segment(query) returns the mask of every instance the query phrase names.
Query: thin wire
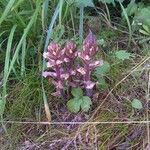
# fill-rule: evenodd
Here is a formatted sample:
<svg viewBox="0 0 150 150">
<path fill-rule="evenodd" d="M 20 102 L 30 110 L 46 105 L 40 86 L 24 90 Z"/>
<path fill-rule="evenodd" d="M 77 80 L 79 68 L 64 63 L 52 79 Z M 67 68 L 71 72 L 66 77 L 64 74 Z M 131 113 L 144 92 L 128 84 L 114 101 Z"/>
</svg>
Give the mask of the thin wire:
<svg viewBox="0 0 150 150">
<path fill-rule="evenodd" d="M 149 93 L 150 95 L 150 69 L 148 72 L 148 83 L 147 96 L 147 104 L 149 104 L 149 99 L 150 97 Z M 149 144 L 150 142 L 150 130 L 149 123 L 147 123 L 147 138 Z M 147 121 L 149 121 L 149 112 L 148 114 L 149 110 L 147 108 L 146 113 L 147 117 Z"/>
<path fill-rule="evenodd" d="M 90 125 L 101 124 L 150 124 L 150 121 L 122 121 L 122 122 L 120 121 L 116 122 L 118 121 L 114 122 L 116 121 L 105 122 L 107 121 L 103 122 L 31 122 L 33 121 L 28 122 L 14 121 L 0 121 L 0 123 L 17 124 L 32 124 L 47 125 L 62 125 L 66 124 L 70 125 L 69 124 L 73 125 L 78 124 L 82 125 L 89 124 L 89 125 L 92 124 Z"/>
</svg>

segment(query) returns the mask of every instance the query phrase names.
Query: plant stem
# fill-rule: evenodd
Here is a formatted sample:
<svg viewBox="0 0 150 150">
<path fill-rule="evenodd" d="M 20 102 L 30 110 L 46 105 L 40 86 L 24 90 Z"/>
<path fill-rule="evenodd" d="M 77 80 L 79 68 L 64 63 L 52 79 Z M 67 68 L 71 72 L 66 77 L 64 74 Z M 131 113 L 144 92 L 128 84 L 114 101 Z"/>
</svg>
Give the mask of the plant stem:
<svg viewBox="0 0 150 150">
<path fill-rule="evenodd" d="M 80 18 L 79 31 L 80 40 L 82 41 L 83 37 L 83 25 L 84 11 L 84 7 L 82 5 L 80 8 Z"/>
</svg>

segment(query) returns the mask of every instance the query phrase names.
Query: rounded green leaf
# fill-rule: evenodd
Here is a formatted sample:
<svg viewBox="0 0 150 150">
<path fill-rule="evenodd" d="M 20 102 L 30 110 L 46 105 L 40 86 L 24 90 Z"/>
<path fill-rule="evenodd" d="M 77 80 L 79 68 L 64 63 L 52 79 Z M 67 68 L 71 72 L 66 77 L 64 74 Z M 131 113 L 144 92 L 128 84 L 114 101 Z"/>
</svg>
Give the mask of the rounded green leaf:
<svg viewBox="0 0 150 150">
<path fill-rule="evenodd" d="M 116 59 L 117 58 L 121 60 L 131 59 L 130 58 L 131 54 L 124 50 L 122 50 L 115 52 Z"/>
<path fill-rule="evenodd" d="M 133 99 L 132 103 L 131 103 L 133 108 L 140 109 L 144 108 L 143 107 L 143 106 L 140 100 L 136 99 Z"/>
<path fill-rule="evenodd" d="M 99 78 L 98 79 L 98 84 L 97 85 L 98 89 L 102 90 L 103 89 L 104 90 L 108 88 L 108 84 L 107 83 L 103 77 Z"/>
<path fill-rule="evenodd" d="M 71 92 L 72 94 L 75 98 L 79 98 L 83 96 L 83 92 L 81 88 L 73 88 Z"/>
<path fill-rule="evenodd" d="M 88 112 L 92 104 L 92 103 L 91 99 L 87 96 L 83 96 L 81 106 L 82 111 L 84 112 Z"/>
<path fill-rule="evenodd" d="M 96 68 L 96 69 L 95 73 L 98 74 L 105 75 L 108 71 L 109 73 L 110 68 L 110 64 L 109 63 L 105 61 L 102 66 Z"/>
<path fill-rule="evenodd" d="M 82 101 L 82 99 L 72 99 L 67 102 L 67 107 L 69 111 L 75 113 L 79 112 L 81 103 Z"/>
</svg>

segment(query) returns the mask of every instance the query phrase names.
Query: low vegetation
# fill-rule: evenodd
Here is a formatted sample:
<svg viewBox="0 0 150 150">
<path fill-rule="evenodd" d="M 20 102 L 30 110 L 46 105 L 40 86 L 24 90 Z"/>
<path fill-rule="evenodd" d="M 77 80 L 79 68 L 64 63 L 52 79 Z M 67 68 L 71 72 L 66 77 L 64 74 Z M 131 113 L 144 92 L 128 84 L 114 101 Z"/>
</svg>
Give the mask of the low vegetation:
<svg viewBox="0 0 150 150">
<path fill-rule="evenodd" d="M 150 3 L 145 0 L 138 1 L 134 0 L 127 1 L 123 0 L 55 0 L 51 1 L 47 0 L 29 0 L 28 2 L 24 0 L 1 0 L 0 3 L 0 124 L 0 141 L 1 149 L 32 150 L 36 149 L 39 150 L 59 149 L 64 150 L 78 149 L 123 150 L 127 149 L 140 150 L 150 150 L 150 94 L 150 64 Z"/>
</svg>

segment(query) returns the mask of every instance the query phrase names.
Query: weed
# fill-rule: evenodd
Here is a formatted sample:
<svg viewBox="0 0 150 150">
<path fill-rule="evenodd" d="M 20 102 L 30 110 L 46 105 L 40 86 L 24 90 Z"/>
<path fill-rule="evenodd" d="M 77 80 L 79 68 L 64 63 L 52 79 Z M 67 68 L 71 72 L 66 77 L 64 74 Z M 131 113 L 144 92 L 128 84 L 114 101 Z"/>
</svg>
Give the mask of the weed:
<svg viewBox="0 0 150 150">
<path fill-rule="evenodd" d="M 3 149 L 97 149 L 146 149 L 149 145 L 150 141 L 149 128 L 149 112 L 148 108 L 149 100 L 149 41 L 150 37 L 149 20 L 149 5 L 148 1 L 144 1 L 138 2 L 134 0 L 129 1 L 105 0 L 82 0 L 56 0 L 52 1 L 46 0 L 28 1 L 22 0 L 14 1 L 1 0 L 0 4 L 0 104 L 1 125 L 0 126 L 0 142 Z M 92 30 L 95 35 L 91 33 L 84 39 L 87 32 L 86 26 Z M 50 75 L 46 81 L 41 75 L 43 71 L 45 76 Z M 104 60 L 103 65 L 99 67 L 100 63 L 101 58 Z M 61 94 L 60 97 L 52 96 L 53 93 L 57 94 Z M 55 51 L 58 54 L 54 58 Z M 42 57 L 43 52 L 46 59 Z M 48 55 L 53 58 L 48 59 Z M 96 50 L 100 47 L 100 51 Z"/>
</svg>

